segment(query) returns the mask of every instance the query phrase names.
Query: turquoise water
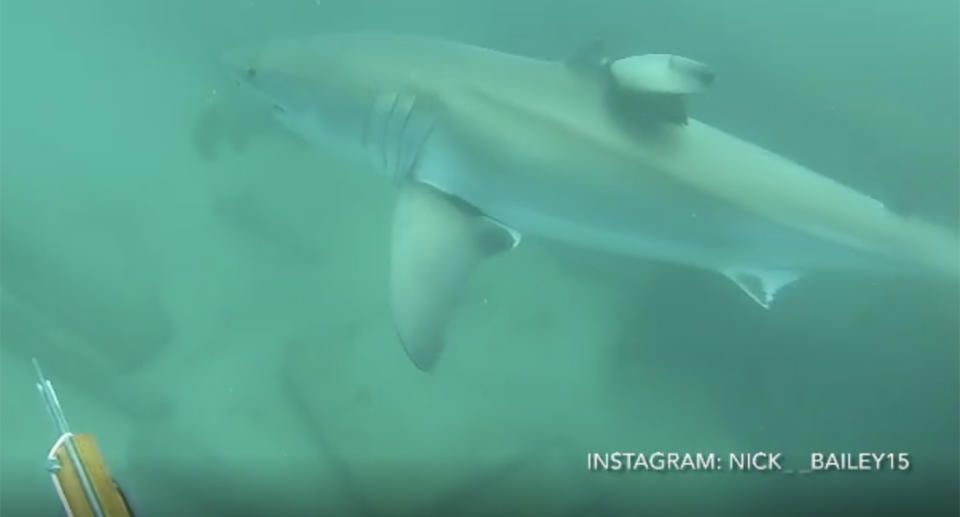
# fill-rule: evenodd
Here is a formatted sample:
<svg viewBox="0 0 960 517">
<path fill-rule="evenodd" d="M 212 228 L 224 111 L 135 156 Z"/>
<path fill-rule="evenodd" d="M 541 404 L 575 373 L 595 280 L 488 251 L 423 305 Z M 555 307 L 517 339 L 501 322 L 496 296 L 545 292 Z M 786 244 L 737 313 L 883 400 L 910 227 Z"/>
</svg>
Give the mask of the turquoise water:
<svg viewBox="0 0 960 517">
<path fill-rule="evenodd" d="M 426 376 L 411 366 L 397 341 L 389 315 L 387 261 L 393 189 L 386 182 L 278 133 L 264 132 L 210 156 L 198 154 L 193 130 L 223 82 L 216 59 L 223 50 L 287 35 L 361 29 L 384 29 L 440 36 L 540 58 L 560 59 L 598 37 L 617 53 L 669 52 L 695 57 L 718 70 L 717 84 L 690 105 L 693 116 L 779 152 L 914 215 L 956 229 L 960 203 L 960 7 L 954 2 L 763 2 L 755 0 L 647 2 L 552 2 L 222 1 L 4 1 L 0 6 L 0 295 L 0 515 L 60 515 L 43 459 L 56 437 L 33 383 L 30 357 L 37 357 L 53 381 L 74 431 L 94 433 L 112 470 L 142 515 L 297 514 L 491 514 L 519 510 L 547 515 L 788 514 L 878 514 L 957 515 L 960 480 L 960 304 L 957 285 L 935 281 L 838 275 L 811 276 L 784 291 L 772 311 L 764 312 L 721 276 L 665 265 L 614 260 L 533 240 L 482 267 L 471 281 L 435 373 Z M 804 469 L 811 452 L 908 452 L 913 461 L 909 472 L 752 473 L 720 472 L 586 472 L 586 454 L 616 450 L 701 452 L 782 451 L 785 469 Z"/>
</svg>

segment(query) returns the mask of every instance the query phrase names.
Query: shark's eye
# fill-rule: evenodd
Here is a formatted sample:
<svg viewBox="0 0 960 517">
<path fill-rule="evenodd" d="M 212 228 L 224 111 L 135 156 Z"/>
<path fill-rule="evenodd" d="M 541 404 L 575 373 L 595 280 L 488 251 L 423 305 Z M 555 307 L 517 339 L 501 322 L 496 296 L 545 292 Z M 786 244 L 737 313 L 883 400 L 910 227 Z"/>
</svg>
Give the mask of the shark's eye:
<svg viewBox="0 0 960 517">
<path fill-rule="evenodd" d="M 246 70 L 245 74 L 248 79 L 254 79 L 257 75 L 257 71 L 256 69 L 252 67 L 248 67 Z"/>
</svg>

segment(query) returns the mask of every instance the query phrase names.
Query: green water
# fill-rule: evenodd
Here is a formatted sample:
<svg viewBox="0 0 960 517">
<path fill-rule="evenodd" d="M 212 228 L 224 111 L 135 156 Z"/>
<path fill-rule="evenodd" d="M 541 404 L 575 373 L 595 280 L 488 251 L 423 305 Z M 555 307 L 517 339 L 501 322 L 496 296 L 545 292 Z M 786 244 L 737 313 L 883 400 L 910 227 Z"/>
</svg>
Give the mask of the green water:
<svg viewBox="0 0 960 517">
<path fill-rule="evenodd" d="M 764 2 L 759 0 L 636 2 L 614 0 L 555 2 L 297 1 L 2 0 L 0 4 L 0 295 L 0 515 L 62 515 L 43 460 L 56 435 L 34 386 L 30 358 L 37 356 L 52 379 L 74 431 L 95 433 L 112 470 L 142 515 L 480 515 L 522 512 L 548 515 L 957 514 L 960 480 L 960 304 L 957 286 L 937 281 L 833 275 L 811 276 L 784 291 L 771 312 L 763 311 L 720 275 L 649 263 L 617 261 L 532 240 L 483 266 L 472 279 L 435 373 L 426 376 L 411 366 L 395 336 L 388 308 L 387 267 L 392 189 L 385 181 L 277 134 L 254 135 L 242 150 L 224 146 L 212 161 L 197 154 L 192 130 L 222 83 L 216 59 L 222 50 L 280 36 L 339 30 L 382 29 L 430 34 L 542 58 L 561 58 L 597 37 L 618 54 L 668 52 L 695 57 L 718 70 L 718 83 L 690 106 L 694 116 L 808 165 L 918 217 L 956 229 L 960 203 L 960 11 L 956 1 Z M 717 472 L 586 472 L 588 451 L 782 452 L 785 469 L 807 469 L 810 452 L 908 452 L 913 464 L 908 472 L 757 473 Z"/>
</svg>

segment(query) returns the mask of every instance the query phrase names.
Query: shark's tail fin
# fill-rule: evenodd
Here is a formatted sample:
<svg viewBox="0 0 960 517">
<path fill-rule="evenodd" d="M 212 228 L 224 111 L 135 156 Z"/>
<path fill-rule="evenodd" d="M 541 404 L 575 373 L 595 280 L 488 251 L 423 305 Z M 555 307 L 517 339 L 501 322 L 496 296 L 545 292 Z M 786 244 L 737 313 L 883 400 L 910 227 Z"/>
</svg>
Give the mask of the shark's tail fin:
<svg viewBox="0 0 960 517">
<path fill-rule="evenodd" d="M 955 232 L 920 220 L 906 220 L 905 248 L 914 260 L 926 266 L 933 272 L 954 279 L 960 279 L 960 240 Z"/>
</svg>

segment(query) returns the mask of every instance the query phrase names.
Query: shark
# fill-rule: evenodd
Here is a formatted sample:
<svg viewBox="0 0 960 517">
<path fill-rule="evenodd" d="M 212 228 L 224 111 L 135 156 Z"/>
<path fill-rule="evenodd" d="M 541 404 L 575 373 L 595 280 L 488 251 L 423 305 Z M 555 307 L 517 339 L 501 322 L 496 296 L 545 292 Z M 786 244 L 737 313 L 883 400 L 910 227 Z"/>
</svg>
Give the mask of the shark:
<svg viewBox="0 0 960 517">
<path fill-rule="evenodd" d="M 888 274 L 913 273 L 958 281 L 960 246 L 954 230 L 890 211 L 882 202 L 782 156 L 689 117 L 687 99 L 708 89 L 716 77 L 709 65 L 673 54 L 644 54 L 613 58 L 596 42 L 563 60 L 538 59 L 444 39 L 392 33 L 358 32 L 285 38 L 225 53 L 221 58 L 232 79 L 284 129 L 313 144 L 363 164 L 396 185 L 390 248 L 390 306 L 397 335 L 412 363 L 421 370 L 432 371 L 444 347 L 445 333 L 472 272 L 486 260 L 516 247 L 525 238 L 545 239 L 608 253 L 675 263 L 716 272 L 729 278 L 760 306 L 770 308 L 780 290 L 805 275 L 822 271 L 846 271 Z"/>
</svg>

